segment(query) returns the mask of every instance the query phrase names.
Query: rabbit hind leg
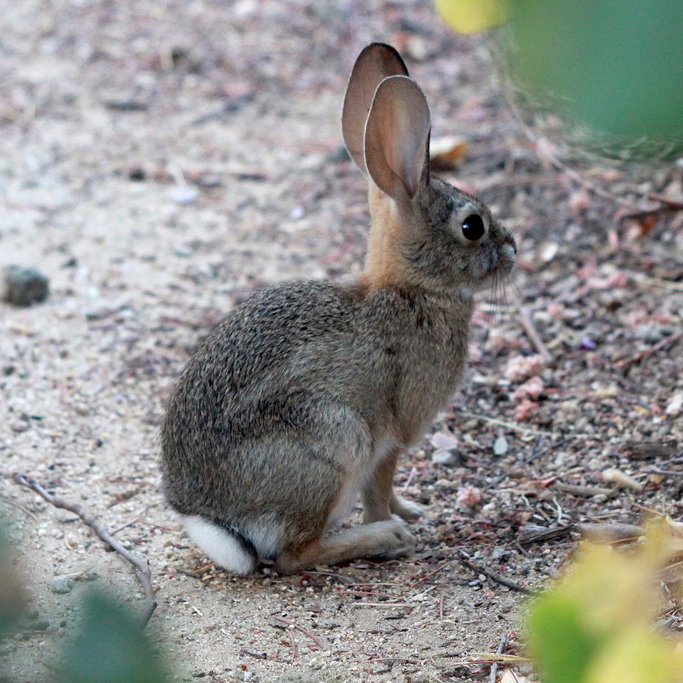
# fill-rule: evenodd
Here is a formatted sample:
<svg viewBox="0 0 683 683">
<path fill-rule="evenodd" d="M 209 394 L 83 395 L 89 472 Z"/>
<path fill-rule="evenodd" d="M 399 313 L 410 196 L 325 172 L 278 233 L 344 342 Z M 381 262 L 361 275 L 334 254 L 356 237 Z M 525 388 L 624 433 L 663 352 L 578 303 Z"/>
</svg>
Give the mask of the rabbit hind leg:
<svg viewBox="0 0 683 683">
<path fill-rule="evenodd" d="M 415 540 L 402 520 L 392 519 L 362 525 L 334 534 L 322 539 L 317 539 L 300 548 L 285 548 L 275 562 L 275 568 L 280 573 L 289 574 L 319 565 L 333 565 L 359 558 L 393 559 L 410 555 L 414 552 Z"/>
</svg>

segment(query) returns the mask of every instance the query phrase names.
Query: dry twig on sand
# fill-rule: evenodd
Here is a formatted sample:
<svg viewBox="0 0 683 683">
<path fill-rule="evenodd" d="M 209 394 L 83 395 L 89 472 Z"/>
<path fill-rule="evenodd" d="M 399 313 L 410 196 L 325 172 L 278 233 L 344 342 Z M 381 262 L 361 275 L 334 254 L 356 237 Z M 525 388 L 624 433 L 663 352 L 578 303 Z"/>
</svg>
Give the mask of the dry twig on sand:
<svg viewBox="0 0 683 683">
<path fill-rule="evenodd" d="M 472 564 L 462 551 L 455 559 L 463 566 L 473 572 L 484 575 L 493 582 L 509 588 L 514 591 L 522 593 L 526 595 L 535 595 L 536 591 L 528 589 L 516 583 L 499 576 L 487 569 L 478 565 Z"/>
<path fill-rule="evenodd" d="M 274 615 L 273 619 L 283 624 L 291 629 L 295 629 L 302 633 L 305 636 L 312 640 L 320 651 L 324 651 L 326 648 L 322 641 L 317 636 L 298 624 L 288 619 Z"/>
<path fill-rule="evenodd" d="M 554 361 L 554 356 L 547 348 L 534 324 L 531 311 L 526 307 L 522 307 L 519 316 L 519 321 L 533 345 L 546 362 L 551 363 Z"/>
<path fill-rule="evenodd" d="M 498 660 L 495 660 L 491 666 L 490 675 L 489 679 L 490 683 L 495 683 L 497 678 L 498 664 Z M 498 655 L 502 654 L 507 644 L 507 634 L 503 634 L 500 639 L 498 647 L 496 651 Z"/>
<path fill-rule="evenodd" d="M 147 561 L 141 559 L 129 551 L 97 520 L 85 511 L 81 505 L 66 501 L 47 491 L 42 484 L 33 478 L 18 472 L 13 474 L 13 480 L 18 484 L 29 488 L 37 493 L 48 502 L 55 507 L 67 510 L 75 514 L 98 535 L 103 542 L 108 545 L 131 564 L 136 570 L 136 577 L 142 588 L 146 599 L 146 606 L 142 619 L 142 629 L 146 626 L 155 610 L 157 605 L 151 579 L 151 570 Z"/>
<path fill-rule="evenodd" d="M 676 343 L 683 338 L 683 333 L 677 333 L 661 340 L 650 347 L 641 350 L 629 357 L 616 362 L 616 366 L 621 369 L 627 368 L 631 365 L 636 364 L 672 344 Z"/>
</svg>

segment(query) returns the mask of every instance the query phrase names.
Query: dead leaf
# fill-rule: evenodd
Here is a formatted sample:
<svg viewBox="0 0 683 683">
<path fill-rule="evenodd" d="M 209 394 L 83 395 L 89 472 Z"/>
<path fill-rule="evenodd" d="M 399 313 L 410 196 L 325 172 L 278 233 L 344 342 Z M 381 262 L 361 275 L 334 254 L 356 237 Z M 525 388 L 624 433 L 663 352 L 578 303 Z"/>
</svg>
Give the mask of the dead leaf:
<svg viewBox="0 0 683 683">
<path fill-rule="evenodd" d="M 462 137 L 443 137 L 432 140 L 430 144 L 430 166 L 435 170 L 451 170 L 456 168 L 463 159 L 468 150 L 468 144 Z"/>
</svg>

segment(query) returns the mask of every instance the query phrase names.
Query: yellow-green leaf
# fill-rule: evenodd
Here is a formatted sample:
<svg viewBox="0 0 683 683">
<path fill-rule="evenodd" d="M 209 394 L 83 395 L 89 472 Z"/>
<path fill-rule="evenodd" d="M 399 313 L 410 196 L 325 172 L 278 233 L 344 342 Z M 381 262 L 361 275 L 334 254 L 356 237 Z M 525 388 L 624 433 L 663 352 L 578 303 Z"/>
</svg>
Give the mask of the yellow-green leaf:
<svg viewBox="0 0 683 683">
<path fill-rule="evenodd" d="M 435 0 L 436 9 L 445 22 L 458 32 L 467 34 L 479 32 L 500 26 L 508 19 L 508 0 Z"/>
<path fill-rule="evenodd" d="M 680 651 L 675 651 L 673 644 L 664 637 L 656 633 L 651 627 L 638 626 L 633 628 L 626 627 L 625 631 L 612 640 L 598 655 L 591 664 L 586 676 L 586 683 L 670 683 L 683 680 L 683 659 Z"/>
</svg>

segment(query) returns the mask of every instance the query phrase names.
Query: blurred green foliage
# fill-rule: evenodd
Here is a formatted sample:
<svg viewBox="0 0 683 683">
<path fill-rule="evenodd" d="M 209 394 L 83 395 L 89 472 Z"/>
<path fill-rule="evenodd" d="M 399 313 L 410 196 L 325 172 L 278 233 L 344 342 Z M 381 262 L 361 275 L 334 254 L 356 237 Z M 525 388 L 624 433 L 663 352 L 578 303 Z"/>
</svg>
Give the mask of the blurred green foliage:
<svg viewBox="0 0 683 683">
<path fill-rule="evenodd" d="M 562 118 L 589 129 L 594 137 L 607 146 L 648 150 L 656 145 L 662 156 L 673 158 L 683 155 L 683 0 L 495 0 L 487 22 L 477 15 L 478 27 L 491 28 L 500 23 L 501 13 L 508 17 L 507 32 L 500 33 L 498 38 L 509 39 L 508 68 L 518 85 L 536 100 L 549 103 Z M 437 8 L 446 21 L 456 28 L 468 24 L 472 3 L 465 0 L 438 0 Z"/>
<path fill-rule="evenodd" d="M 650 526 L 644 543 L 627 553 L 608 546 L 587 544 L 580 548 L 578 558 L 561 581 L 532 603 L 529 611 L 527 640 L 531 655 L 544 683 L 674 683 L 683 681 L 683 647 L 679 641 L 655 629 L 654 623 L 664 599 L 659 584 L 659 571 L 680 553 L 683 542 L 683 525 L 667 521 Z"/>
<path fill-rule="evenodd" d="M 56 668 L 50 674 L 50 683 L 165 683 L 171 680 L 169 673 L 142 628 L 139 616 L 124 606 L 114 597 L 100 590 L 93 590 L 87 594 L 80 606 L 81 619 L 61 651 Z M 27 598 L 24 586 L 13 561 L 13 554 L 8 534 L 8 525 L 0 519 L 0 639 L 13 637 L 12 633 L 21 632 Z M 0 681 L 7 680 L 0 671 Z"/>
<path fill-rule="evenodd" d="M 4 519 L 0 516 L 0 639 L 16 626 L 22 615 L 25 599 L 24 591 L 17 571 L 12 561 L 10 549 L 10 541 L 8 531 L 9 527 Z"/>
<path fill-rule="evenodd" d="M 145 634 L 141 632 L 140 620 L 111 596 L 99 591 L 93 591 L 87 595 L 82 606 L 82 621 L 76 634 L 63 651 L 56 679 L 57 683 L 163 683 L 170 680 L 169 676 Z"/>
</svg>

